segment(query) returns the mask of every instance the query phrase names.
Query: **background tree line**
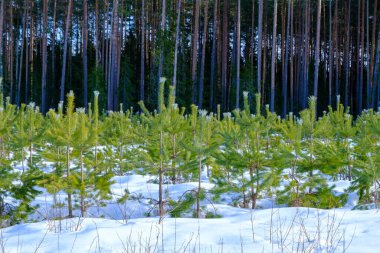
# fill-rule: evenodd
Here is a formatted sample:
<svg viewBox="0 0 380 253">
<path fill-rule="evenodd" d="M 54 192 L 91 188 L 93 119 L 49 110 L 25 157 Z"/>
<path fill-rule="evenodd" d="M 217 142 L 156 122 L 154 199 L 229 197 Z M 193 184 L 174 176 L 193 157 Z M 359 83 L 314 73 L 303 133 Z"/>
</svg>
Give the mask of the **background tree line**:
<svg viewBox="0 0 380 253">
<path fill-rule="evenodd" d="M 329 105 L 336 105 L 336 95 L 341 94 L 343 104 L 357 114 L 365 108 L 377 108 L 379 97 L 379 79 L 380 35 L 377 24 L 378 0 L 268 0 L 192 0 L 0 0 L 0 74 L 3 78 L 0 89 L 17 105 L 34 101 L 41 105 L 42 113 L 64 100 L 64 95 L 72 89 L 79 98 L 78 105 L 86 107 L 92 96 L 92 91 L 97 90 L 108 96 L 101 96 L 100 107 L 109 110 L 116 110 L 122 102 L 125 108 L 136 107 L 137 101 L 143 100 L 149 109 L 156 108 L 159 78 L 164 75 L 174 87 L 178 103 L 188 108 L 191 103 L 213 111 L 219 103 L 224 112 L 241 106 L 242 90 L 261 93 L 261 104 L 270 104 L 270 109 L 284 116 L 289 112 L 298 112 L 307 107 L 307 99 L 311 94 L 318 98 L 317 103 L 319 113 Z"/>
</svg>

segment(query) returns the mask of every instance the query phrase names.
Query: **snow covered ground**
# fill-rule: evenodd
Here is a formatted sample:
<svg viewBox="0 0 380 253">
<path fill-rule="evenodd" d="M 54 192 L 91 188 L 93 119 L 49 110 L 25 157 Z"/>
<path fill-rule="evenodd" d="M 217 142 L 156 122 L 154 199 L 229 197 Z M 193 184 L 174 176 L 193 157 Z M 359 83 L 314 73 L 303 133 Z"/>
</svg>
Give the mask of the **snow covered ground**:
<svg viewBox="0 0 380 253">
<path fill-rule="evenodd" d="M 31 218 L 38 222 L 17 225 L 0 230 L 0 252 L 112 252 L 305 252 L 380 252 L 380 212 L 376 210 L 351 210 L 356 203 L 356 194 L 350 195 L 346 208 L 330 210 L 303 208 L 277 208 L 270 199 L 261 200 L 258 205 L 264 209 L 252 210 L 233 207 L 223 202 L 219 203 L 203 202 L 204 208 L 221 216 L 221 218 L 200 219 L 188 218 L 173 218 L 165 217 L 161 222 L 152 210 L 148 200 L 157 198 L 158 185 L 147 182 L 150 178 L 137 175 L 117 176 L 111 190 L 115 197 L 106 204 L 108 205 L 89 208 L 86 218 L 78 218 L 57 220 L 51 218 L 58 215 L 65 217 L 66 208 L 53 206 L 53 197 L 45 192 L 38 196 L 34 203 L 40 205 L 38 211 Z M 165 185 L 165 189 L 171 198 L 177 198 L 185 191 L 197 187 L 194 182 L 174 185 Z M 123 195 L 126 188 L 137 200 L 129 200 L 125 203 L 117 203 L 116 199 Z M 335 182 L 337 191 L 343 191 L 348 185 L 348 181 Z M 214 186 L 205 180 L 201 185 L 209 190 Z M 66 195 L 57 195 L 58 200 L 64 202 Z M 152 217 L 146 217 L 148 212 Z"/>
</svg>

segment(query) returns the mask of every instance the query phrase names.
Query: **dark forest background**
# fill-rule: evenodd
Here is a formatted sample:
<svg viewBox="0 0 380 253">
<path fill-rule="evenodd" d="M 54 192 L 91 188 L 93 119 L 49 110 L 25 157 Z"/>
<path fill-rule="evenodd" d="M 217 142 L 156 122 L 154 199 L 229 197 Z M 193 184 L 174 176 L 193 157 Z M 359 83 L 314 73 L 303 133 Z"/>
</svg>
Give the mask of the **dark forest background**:
<svg viewBox="0 0 380 253">
<path fill-rule="evenodd" d="M 143 99 L 149 109 L 157 108 L 159 77 L 166 77 L 168 83 L 175 86 L 178 105 L 188 107 L 193 103 L 204 109 L 215 111 L 218 103 L 225 112 L 242 106 L 243 91 L 261 94 L 261 104 L 270 104 L 270 109 L 283 116 L 290 111 L 297 112 L 307 107 L 307 98 L 312 95 L 316 96 L 319 114 L 330 105 L 337 105 L 337 98 L 356 115 L 366 108 L 377 108 L 379 101 L 379 81 L 380 31 L 378 25 L 378 0 L 209 0 L 0 0 L 0 72 L 2 92 L 18 105 L 35 101 L 43 112 L 56 107 L 70 89 L 76 94 L 76 105 L 85 107 L 93 98 L 93 91 L 100 90 L 100 105 L 105 110 L 118 110 L 121 102 L 124 109 L 137 108 L 137 102 Z"/>
</svg>

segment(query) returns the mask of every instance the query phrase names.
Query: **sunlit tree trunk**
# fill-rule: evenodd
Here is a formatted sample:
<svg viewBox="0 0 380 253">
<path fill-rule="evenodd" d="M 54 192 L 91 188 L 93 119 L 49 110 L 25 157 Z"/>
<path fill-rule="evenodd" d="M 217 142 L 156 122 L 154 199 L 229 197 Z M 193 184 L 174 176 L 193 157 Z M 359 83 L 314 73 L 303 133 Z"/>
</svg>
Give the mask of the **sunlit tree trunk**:
<svg viewBox="0 0 380 253">
<path fill-rule="evenodd" d="M 43 28 L 42 49 L 42 72 L 41 101 L 41 110 L 44 114 L 46 111 L 46 101 L 47 71 L 47 28 L 48 8 L 48 0 L 44 0 L 43 3 L 43 14 L 44 12 L 43 21 Z"/>
<path fill-rule="evenodd" d="M 82 40 L 83 40 L 82 44 L 83 50 L 82 48 L 83 60 L 83 105 L 86 109 L 88 102 L 88 75 L 87 54 L 87 50 L 88 30 L 88 13 L 87 0 L 83 0 L 83 27 Z"/>
<path fill-rule="evenodd" d="M 212 51 L 211 56 L 210 85 L 210 102 L 209 104 L 210 110 L 214 110 L 214 93 L 216 78 L 215 79 L 216 73 L 216 61 L 217 41 L 218 35 L 217 37 L 218 23 L 218 4 L 219 0 L 215 0 L 214 2 L 213 13 L 213 30 Z"/>
<path fill-rule="evenodd" d="M 67 52 L 69 36 L 69 31 L 71 19 L 72 1 L 73 0 L 68 0 L 67 14 L 66 19 L 65 31 L 64 38 L 63 57 L 63 60 L 61 76 L 60 96 L 60 101 L 64 101 L 65 89 L 65 80 L 67 57 Z"/>
<path fill-rule="evenodd" d="M 320 50 L 320 40 L 321 12 L 321 0 L 318 0 L 317 15 L 317 19 L 316 36 L 314 64 L 315 64 L 314 73 L 314 92 L 313 94 L 316 99 L 318 96 L 318 78 L 319 70 Z"/>
<path fill-rule="evenodd" d="M 194 14 L 193 22 L 193 26 L 192 41 L 191 45 L 192 47 L 191 68 L 192 91 L 192 103 L 195 104 L 196 102 L 196 94 L 197 74 L 198 54 L 198 49 L 199 29 L 199 17 L 200 1 L 202 0 L 195 0 L 194 7 L 193 16 Z"/>
<path fill-rule="evenodd" d="M 181 8 L 181 6 L 182 0 L 177 0 L 176 12 L 177 14 L 176 21 L 176 25 L 175 44 L 173 70 L 173 77 L 172 84 L 174 88 L 174 92 L 176 92 L 177 82 L 178 55 L 178 49 L 179 43 L 180 37 L 179 39 L 180 27 Z"/>
<path fill-rule="evenodd" d="M 270 111 L 274 113 L 275 95 L 275 76 L 276 68 L 275 63 L 276 65 L 277 39 L 277 0 L 274 0 L 273 28 L 272 38 L 272 42 L 271 71 L 271 81 L 270 100 Z M 286 25 L 282 23 L 283 27 Z"/>
<path fill-rule="evenodd" d="M 202 38 L 202 51 L 200 71 L 199 89 L 198 92 L 198 108 L 200 109 L 203 107 L 204 87 L 205 64 L 206 54 L 207 33 L 208 27 L 208 5 L 209 1 L 205 0 L 204 11 L 203 31 Z"/>
</svg>

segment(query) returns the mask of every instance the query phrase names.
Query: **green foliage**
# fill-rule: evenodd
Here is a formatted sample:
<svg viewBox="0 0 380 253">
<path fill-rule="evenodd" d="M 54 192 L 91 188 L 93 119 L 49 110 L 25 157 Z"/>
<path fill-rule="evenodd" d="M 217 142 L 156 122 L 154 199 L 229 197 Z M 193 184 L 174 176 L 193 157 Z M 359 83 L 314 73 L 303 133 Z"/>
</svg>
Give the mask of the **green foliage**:
<svg viewBox="0 0 380 253">
<path fill-rule="evenodd" d="M 2 221 L 18 222 L 26 218 L 35 208 L 30 204 L 38 193 L 36 186 L 42 187 L 55 196 L 60 190 L 67 194 L 67 207 L 73 209 L 77 202 L 84 217 L 88 207 L 101 204 L 110 199 L 110 189 L 113 176 L 134 173 L 153 176 L 152 182 L 159 184 L 159 198 L 151 203 L 158 206 L 161 217 L 166 210 L 173 218 L 193 214 L 197 217 L 213 216 L 204 209 L 202 201 L 210 194 L 216 201 L 227 196 L 238 206 L 255 209 L 257 200 L 262 197 L 274 198 L 280 205 L 331 208 L 343 206 L 347 200 L 347 194 L 337 195 L 333 185 L 328 184 L 328 180 L 348 180 L 352 183 L 349 191 L 357 191 L 360 198 L 360 205 L 379 204 L 380 166 L 380 114 L 370 110 L 363 113 L 356 121 L 340 103 L 317 119 L 315 111 L 316 99 L 309 98 L 309 107 L 300 113 L 299 118 L 290 113 L 285 119 L 281 119 L 267 107 L 262 110 L 258 102 L 252 115 L 247 93 L 243 93 L 244 105 L 243 109 L 220 115 L 220 109 L 216 116 L 192 105 L 190 115 L 176 105 L 173 87 L 166 89 L 163 81 L 160 88 L 158 111 L 150 112 L 141 100 L 139 114 L 133 114 L 133 110 L 120 111 L 99 115 L 99 93 L 95 91 L 93 104 L 86 109 L 75 109 L 73 92 L 68 93 L 65 111 L 62 102 L 57 111 L 51 110 L 44 117 L 34 104 L 17 108 L 8 101 L 0 106 L 0 212 Z M 194 180 L 198 184 L 177 200 L 169 199 L 170 193 L 164 191 L 164 184 L 175 184 Z M 216 185 L 211 191 L 204 190 L 203 181 L 205 177 Z M 123 204 L 130 199 L 132 194 L 126 189 L 118 201 Z M 255 98 L 260 102 L 260 95 Z M 41 172 L 40 167 L 47 167 Z"/>
</svg>

